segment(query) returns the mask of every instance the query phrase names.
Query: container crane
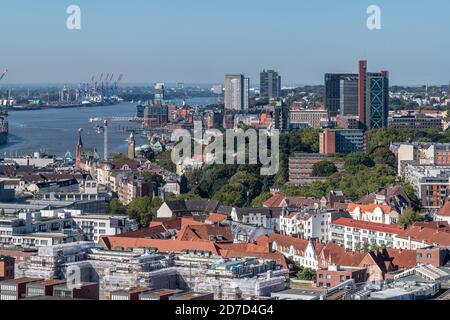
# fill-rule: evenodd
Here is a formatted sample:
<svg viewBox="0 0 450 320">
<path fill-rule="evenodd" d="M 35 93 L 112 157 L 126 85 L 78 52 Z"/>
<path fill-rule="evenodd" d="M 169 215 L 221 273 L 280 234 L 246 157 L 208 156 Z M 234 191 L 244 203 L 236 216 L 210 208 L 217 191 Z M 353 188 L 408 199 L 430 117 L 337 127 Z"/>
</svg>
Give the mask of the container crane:
<svg viewBox="0 0 450 320">
<path fill-rule="evenodd" d="M 4 69 L 6 70 L 0 75 L 0 81 L 4 78 L 8 71 L 8 69 Z"/>
</svg>

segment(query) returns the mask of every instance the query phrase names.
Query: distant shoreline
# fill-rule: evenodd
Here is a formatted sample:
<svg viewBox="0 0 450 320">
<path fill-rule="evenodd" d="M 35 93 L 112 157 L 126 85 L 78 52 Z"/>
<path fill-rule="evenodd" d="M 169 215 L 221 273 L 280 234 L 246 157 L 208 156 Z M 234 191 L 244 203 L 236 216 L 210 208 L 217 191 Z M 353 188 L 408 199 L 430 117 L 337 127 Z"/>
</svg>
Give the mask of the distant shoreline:
<svg viewBox="0 0 450 320">
<path fill-rule="evenodd" d="M 8 112 L 33 111 L 51 109 L 60 109 L 81 108 L 99 107 L 117 105 L 121 104 L 119 103 L 113 103 L 111 104 L 84 104 L 70 105 L 50 106 L 28 107 L 14 108 L 8 109 Z"/>
</svg>

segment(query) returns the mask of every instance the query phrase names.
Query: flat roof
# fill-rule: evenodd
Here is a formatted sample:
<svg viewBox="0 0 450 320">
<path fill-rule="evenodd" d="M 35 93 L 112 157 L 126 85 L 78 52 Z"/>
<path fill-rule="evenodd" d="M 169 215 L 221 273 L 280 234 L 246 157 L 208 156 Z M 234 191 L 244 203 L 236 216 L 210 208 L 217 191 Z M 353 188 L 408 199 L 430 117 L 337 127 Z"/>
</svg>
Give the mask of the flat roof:
<svg viewBox="0 0 450 320">
<path fill-rule="evenodd" d="M 184 293 L 180 293 L 173 297 L 176 298 L 181 298 L 190 299 L 203 296 L 212 294 L 213 293 L 203 292 L 188 292 Z"/>
<path fill-rule="evenodd" d="M 171 295 L 179 293 L 181 294 L 182 291 L 181 290 L 165 289 L 159 289 L 157 290 L 149 291 L 143 294 L 145 295 L 160 296 L 167 295 Z"/>
<path fill-rule="evenodd" d="M 120 294 L 125 294 L 127 295 L 133 293 L 146 292 L 152 290 L 149 288 L 131 288 L 127 290 L 124 289 L 111 292 L 111 295 Z"/>
<path fill-rule="evenodd" d="M 72 284 L 65 283 L 58 285 L 56 285 L 54 289 L 69 289 L 69 286 L 78 289 L 87 286 L 95 285 L 99 285 L 98 283 L 90 282 L 80 282 L 82 283 Z"/>
<path fill-rule="evenodd" d="M 0 282 L 1 285 L 1 283 L 6 284 L 8 283 L 13 284 L 20 284 L 33 282 L 42 281 L 42 279 L 37 278 L 23 277 L 21 278 L 6 280 L 2 282 Z"/>
<path fill-rule="evenodd" d="M 46 280 L 29 283 L 29 285 L 34 286 L 44 286 L 57 285 L 64 284 L 67 282 L 63 280 L 49 279 L 51 280 Z"/>
</svg>

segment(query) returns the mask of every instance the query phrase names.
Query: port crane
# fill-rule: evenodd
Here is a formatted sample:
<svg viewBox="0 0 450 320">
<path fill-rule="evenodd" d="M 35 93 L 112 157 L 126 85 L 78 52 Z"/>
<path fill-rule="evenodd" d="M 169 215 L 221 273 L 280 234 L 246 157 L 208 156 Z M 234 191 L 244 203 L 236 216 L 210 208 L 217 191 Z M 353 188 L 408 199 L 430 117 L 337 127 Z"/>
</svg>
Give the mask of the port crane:
<svg viewBox="0 0 450 320">
<path fill-rule="evenodd" d="M 91 123 L 97 123 L 95 127 L 98 133 L 102 133 L 103 131 L 104 137 L 104 160 L 107 161 L 108 159 L 108 131 L 109 123 L 112 122 L 117 121 L 121 122 L 126 121 L 144 121 L 144 118 L 136 117 L 98 117 L 94 118 L 90 118 L 89 121 Z"/>
<path fill-rule="evenodd" d="M 10 90 L 8 90 L 8 99 L 6 103 L 6 107 L 1 109 L 0 111 L 0 115 L 1 119 L 5 119 L 3 118 L 8 115 L 7 107 L 9 103 L 10 94 Z M 4 69 L 6 70 L 0 75 L 0 82 L 3 79 L 8 72 L 8 69 Z"/>
<path fill-rule="evenodd" d="M 0 81 L 4 78 L 8 71 L 8 69 L 4 69 L 6 70 L 0 75 Z"/>
</svg>

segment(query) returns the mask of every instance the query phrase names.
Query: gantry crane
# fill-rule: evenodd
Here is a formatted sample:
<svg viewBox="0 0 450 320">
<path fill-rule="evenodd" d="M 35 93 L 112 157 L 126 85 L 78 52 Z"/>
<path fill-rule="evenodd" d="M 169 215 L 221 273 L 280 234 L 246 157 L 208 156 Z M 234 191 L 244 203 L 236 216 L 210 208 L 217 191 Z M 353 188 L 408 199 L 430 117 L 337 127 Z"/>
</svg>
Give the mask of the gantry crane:
<svg viewBox="0 0 450 320">
<path fill-rule="evenodd" d="M 98 117 L 94 118 L 90 118 L 89 121 L 91 123 L 97 123 L 96 126 L 97 132 L 99 133 L 103 132 L 104 136 L 104 160 L 107 161 L 108 159 L 108 127 L 110 122 L 119 121 L 143 121 L 144 119 L 145 118 L 135 117 Z"/>
<path fill-rule="evenodd" d="M 0 117 L 3 118 L 8 115 L 7 107 L 0 109 Z M 8 71 L 8 69 L 4 69 L 6 70 L 0 75 L 0 81 L 4 78 Z M 8 101 L 6 102 L 6 106 L 8 106 L 9 102 L 10 94 L 10 90 L 8 90 Z"/>
<path fill-rule="evenodd" d="M 8 71 L 8 69 L 4 69 L 6 70 L 1 74 L 0 78 L 0 82 L 2 80 L 7 73 Z"/>
</svg>

